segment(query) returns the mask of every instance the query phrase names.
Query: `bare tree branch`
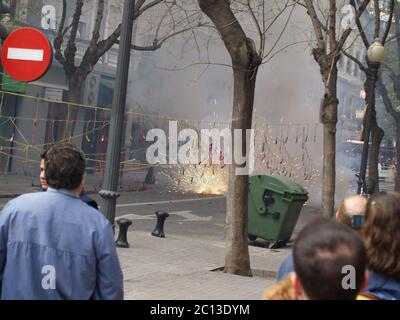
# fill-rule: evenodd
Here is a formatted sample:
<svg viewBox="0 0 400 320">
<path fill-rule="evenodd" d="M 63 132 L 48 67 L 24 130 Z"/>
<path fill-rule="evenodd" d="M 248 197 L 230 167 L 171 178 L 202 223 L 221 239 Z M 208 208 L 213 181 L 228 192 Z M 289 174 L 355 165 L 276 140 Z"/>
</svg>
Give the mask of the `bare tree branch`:
<svg viewBox="0 0 400 320">
<path fill-rule="evenodd" d="M 330 5 L 329 6 L 329 14 L 328 33 L 328 37 L 329 49 L 331 52 L 336 49 L 337 45 L 336 32 L 336 17 L 337 11 L 336 0 L 329 0 Z M 347 33 L 349 29 L 347 29 L 342 35 L 342 41 L 344 40 L 345 41 L 350 33 L 347 34 Z M 338 47 L 341 48 L 341 46 Z M 350 31 L 351 33 L 351 28 Z"/>
<path fill-rule="evenodd" d="M 90 44 L 91 46 L 95 46 L 97 43 L 100 36 L 100 30 L 104 12 L 104 0 L 99 0 L 98 3 L 97 14 L 96 19 L 93 30 L 92 37 Z"/>
<path fill-rule="evenodd" d="M 64 66 L 66 62 L 62 54 L 61 49 L 64 37 L 63 29 L 65 24 L 66 14 L 66 7 L 67 5 L 66 0 L 63 0 L 63 5 L 62 14 L 59 26 L 57 35 L 54 39 L 53 43 L 55 51 L 55 56 L 58 61 Z"/>
<path fill-rule="evenodd" d="M 131 45 L 131 49 L 139 51 L 154 51 L 162 47 L 163 44 L 170 39 L 176 36 L 177 35 L 182 34 L 188 31 L 193 31 L 194 27 L 189 27 L 172 33 L 165 37 L 161 39 L 154 39 L 153 44 L 154 45 L 148 46 L 141 46 L 133 44 Z M 207 26 L 207 24 L 200 24 L 195 27 L 199 27 Z M 117 40 L 116 44 L 119 44 L 119 40 Z"/>
<path fill-rule="evenodd" d="M 262 64 L 266 64 L 267 63 L 275 57 L 275 56 L 284 51 L 290 47 L 295 46 L 301 44 L 309 43 L 309 41 L 301 41 L 297 42 L 286 45 L 273 53 L 274 54 L 269 55 L 267 59 L 264 59 L 268 56 L 263 57 L 263 61 Z"/>
<path fill-rule="evenodd" d="M 293 6 L 291 9 L 290 13 L 286 21 L 284 26 L 280 32 L 280 33 L 274 44 L 270 50 L 268 52 L 263 58 L 268 57 L 269 53 L 270 55 L 272 51 L 273 51 L 280 41 L 283 35 L 286 30 L 291 18 L 295 7 Z"/>
<path fill-rule="evenodd" d="M 346 29 L 342 34 L 341 38 L 339 40 L 336 44 L 337 45 L 333 48 L 332 52 L 338 52 L 335 54 L 339 54 L 341 49 L 344 45 L 352 31 L 351 29 Z"/>
<path fill-rule="evenodd" d="M 367 48 L 371 45 L 370 44 L 363 28 L 360 19 L 361 15 L 357 14 L 355 18 L 357 27 L 358 27 L 359 33 L 363 42 L 365 47 Z M 363 5 L 361 5 L 359 10 L 358 13 L 362 13 L 361 8 L 364 4 L 365 6 L 364 10 L 370 1 L 365 1 L 364 0 Z M 356 9 L 357 7 L 355 1 L 356 0 L 350 0 L 350 4 Z"/>
<path fill-rule="evenodd" d="M 146 1 L 147 0 L 137 0 L 135 6 L 135 11 L 138 12 Z"/>
<path fill-rule="evenodd" d="M 387 39 L 390 32 L 391 27 L 392 25 L 395 8 L 395 0 L 390 0 L 389 15 L 388 22 L 385 30 L 384 35 L 382 39 L 382 44 L 385 45 Z"/>
<path fill-rule="evenodd" d="M 278 20 L 288 7 L 297 5 L 300 2 L 294 2 L 293 4 L 289 5 L 289 1 L 287 1 L 283 9 L 280 10 L 274 17 L 267 27 L 264 26 L 264 30 L 263 33 L 266 34 L 275 23 Z M 321 27 L 323 27 L 322 25 Z"/>
<path fill-rule="evenodd" d="M 386 43 L 390 42 L 397 39 L 399 36 L 400 38 L 400 34 L 397 34 L 397 33 L 393 35 L 392 36 L 387 38 Z"/>
<path fill-rule="evenodd" d="M 113 32 L 105 39 L 101 41 L 97 44 L 98 48 L 96 55 L 98 58 L 97 60 L 114 45 L 117 41 L 120 35 L 121 24 L 119 24 Z M 144 6 L 145 0 L 139 0 L 136 5 L 136 8 L 137 12 L 135 16 L 135 20 L 145 12 L 158 4 L 164 1 L 165 0 L 155 0 L 150 3 Z"/>
<path fill-rule="evenodd" d="M 386 111 L 394 117 L 398 117 L 400 116 L 400 112 L 395 110 L 393 106 L 392 102 L 389 96 L 389 94 L 386 87 L 380 78 L 377 82 L 377 87 L 378 91 L 382 98 Z"/>
<path fill-rule="evenodd" d="M 364 66 L 362 62 L 358 59 L 344 50 L 342 50 L 342 53 L 351 60 L 357 64 L 362 71 L 366 73 L 368 69 Z"/>
<path fill-rule="evenodd" d="M 374 37 L 375 39 L 380 37 L 381 18 L 381 12 L 378 0 L 374 0 L 374 8 L 375 24 L 375 28 Z"/>
<path fill-rule="evenodd" d="M 248 8 L 253 21 L 257 29 L 260 40 L 260 44 L 259 53 L 262 57 L 265 46 L 265 32 L 264 34 L 259 23 L 255 15 L 250 3 L 250 0 L 247 0 L 247 6 Z"/>
<path fill-rule="evenodd" d="M 168 14 L 171 14 L 171 8 L 173 5 L 172 3 L 170 6 L 166 5 L 167 6 L 167 10 L 165 11 L 163 16 L 161 18 L 156 29 L 155 35 L 155 39 L 158 39 L 159 34 L 160 30 L 165 18 L 166 18 Z M 173 16 L 172 14 L 172 18 L 173 20 Z"/>
<path fill-rule="evenodd" d="M 322 24 L 318 17 L 312 0 L 305 0 L 305 2 L 307 10 L 312 22 L 315 34 L 316 34 L 318 47 L 320 51 L 326 53 L 326 47 L 323 34 Z"/>
<path fill-rule="evenodd" d="M 164 1 L 165 0 L 155 0 L 150 3 L 142 7 L 141 5 L 140 8 L 137 4 L 137 6 L 139 9 L 136 15 L 135 14 L 135 19 L 139 17 L 141 15 L 146 11 L 160 3 Z M 172 1 L 172 4 L 175 4 L 175 1 Z M 146 1 L 142 1 L 143 3 Z"/>
<path fill-rule="evenodd" d="M 362 29 L 358 32 L 360 32 L 360 35 L 363 39 L 363 34 L 364 36 L 366 41 L 368 42 L 360 21 L 361 17 L 371 0 L 364 0 L 361 5 L 357 8 L 356 4 L 354 0 L 350 0 L 350 4 L 352 5 L 355 10 L 356 14 L 355 18 L 358 27 Z M 351 32 L 351 29 L 347 29 L 342 35 L 341 39 L 339 40 L 336 49 L 335 47 L 335 51 L 339 51 L 343 48 L 344 44 L 346 41 Z"/>
<path fill-rule="evenodd" d="M 69 38 L 67 44 L 64 54 L 66 60 L 69 65 L 74 66 L 75 61 L 75 54 L 77 49 L 76 46 L 76 37 L 78 29 L 80 18 L 82 13 L 83 1 L 84 0 L 76 0 L 75 9 L 75 10 L 72 21 L 72 25 Z"/>
</svg>

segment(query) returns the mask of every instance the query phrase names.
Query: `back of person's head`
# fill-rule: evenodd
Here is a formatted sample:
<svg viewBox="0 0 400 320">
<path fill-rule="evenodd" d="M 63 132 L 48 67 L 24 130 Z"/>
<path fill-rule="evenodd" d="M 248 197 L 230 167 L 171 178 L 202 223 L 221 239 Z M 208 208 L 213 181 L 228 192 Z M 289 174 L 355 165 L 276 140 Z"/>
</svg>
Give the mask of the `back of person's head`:
<svg viewBox="0 0 400 320">
<path fill-rule="evenodd" d="M 333 220 L 328 219 L 318 218 L 302 229 L 295 242 L 293 250 L 293 255 L 295 272 L 301 284 L 302 290 L 305 294 L 307 298 L 315 300 L 354 300 L 364 284 L 366 267 L 367 263 L 366 252 L 362 239 L 348 227 Z M 353 266 L 355 273 L 355 286 L 348 288 L 343 286 L 343 282 L 348 266 Z"/>
<path fill-rule="evenodd" d="M 353 222 L 353 216 L 365 216 L 366 211 L 368 202 L 368 200 L 366 197 L 359 195 L 354 195 L 345 198 L 341 202 L 336 216 L 338 221 L 339 222 L 348 226 L 354 229 Z"/>
<path fill-rule="evenodd" d="M 43 149 L 40 155 L 40 159 L 44 160 L 47 153 L 54 145 L 53 143 L 47 143 L 49 144 L 45 144 L 43 147 Z"/>
<path fill-rule="evenodd" d="M 363 231 L 363 235 L 367 248 L 368 262 L 368 266 L 370 270 L 385 276 L 393 278 L 400 281 L 400 194 L 395 192 L 380 192 L 373 196 L 369 202 L 366 213 L 366 222 Z"/>
<path fill-rule="evenodd" d="M 83 153 L 74 145 L 70 143 L 61 143 L 53 146 L 45 153 L 45 174 L 48 185 L 55 189 L 60 189 L 75 190 L 81 185 L 85 169 L 85 158 Z"/>
</svg>

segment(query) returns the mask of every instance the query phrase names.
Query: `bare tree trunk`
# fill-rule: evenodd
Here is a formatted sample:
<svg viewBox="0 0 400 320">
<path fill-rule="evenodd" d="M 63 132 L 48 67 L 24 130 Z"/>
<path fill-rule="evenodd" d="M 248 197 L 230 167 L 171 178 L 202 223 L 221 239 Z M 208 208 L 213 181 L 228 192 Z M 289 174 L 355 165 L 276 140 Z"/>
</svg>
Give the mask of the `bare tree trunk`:
<svg viewBox="0 0 400 320">
<path fill-rule="evenodd" d="M 74 134 L 79 108 L 76 104 L 80 103 L 80 98 L 82 86 L 82 80 L 76 77 L 74 77 L 69 81 L 69 85 L 68 102 L 72 104 L 68 104 L 67 118 L 65 130 L 65 137 L 72 137 Z"/>
<path fill-rule="evenodd" d="M 234 93 L 232 119 L 232 130 L 237 129 L 242 129 L 242 150 L 246 150 L 246 129 L 251 129 L 254 96 L 256 79 L 258 68 L 262 61 L 262 57 L 257 52 L 253 41 L 247 37 L 232 11 L 230 7 L 230 1 L 222 0 L 198 0 L 201 10 L 211 19 L 219 33 L 232 60 L 232 64 L 234 79 Z M 247 208 L 248 176 L 242 176 L 236 175 L 236 168 L 241 167 L 234 164 L 230 168 L 230 177 L 228 194 L 227 199 L 227 219 L 228 223 L 227 240 L 227 246 L 225 262 L 225 272 L 241 275 L 251 276 L 250 261 L 249 256 L 247 234 Z"/>
<path fill-rule="evenodd" d="M 384 135 L 384 131 L 379 127 L 377 123 L 375 103 L 375 91 L 377 76 L 373 74 L 372 69 L 367 69 L 366 76 L 367 74 L 367 78 L 364 85 L 366 94 L 366 98 L 367 108 L 372 107 L 371 114 L 370 122 L 371 134 L 371 138 L 370 155 L 368 169 L 368 182 L 367 184 L 368 194 L 373 194 L 379 191 L 379 172 L 378 167 L 380 147 Z"/>
<path fill-rule="evenodd" d="M 324 127 L 323 140 L 324 141 L 323 146 L 324 151 L 323 166 L 322 203 L 322 216 L 330 218 L 334 213 L 335 180 L 336 174 L 336 128 L 337 118 L 338 100 L 336 97 L 336 89 L 333 89 L 334 94 L 326 94 L 324 100 L 324 105 L 323 116 L 322 118 Z"/>
<path fill-rule="evenodd" d="M 375 114 L 374 119 L 371 124 L 371 145 L 369 167 L 368 172 L 369 170 L 368 179 L 368 194 L 374 194 L 379 192 L 379 172 L 378 167 L 380 148 L 381 143 L 384 136 L 384 131 L 377 125 L 376 120 L 376 116 Z"/>
<path fill-rule="evenodd" d="M 228 224 L 226 250 L 225 265 L 225 272 L 235 274 L 247 276 L 251 276 L 250 262 L 249 258 L 247 234 L 248 234 L 248 215 L 247 208 L 248 186 L 248 175 L 237 175 L 236 172 L 238 165 L 234 164 L 230 166 L 229 175 L 229 188 L 227 198 L 227 218 Z M 252 71 L 243 70 L 241 66 L 234 66 L 234 94 L 233 109 L 232 134 L 234 129 L 242 129 L 242 150 L 245 150 L 247 143 L 245 129 L 251 128 L 257 69 Z"/>
<path fill-rule="evenodd" d="M 322 204 L 321 208 L 322 212 L 322 216 L 328 218 L 333 217 L 334 213 L 335 198 L 336 166 L 336 135 L 337 113 L 339 101 L 337 97 L 337 84 L 338 70 L 336 65 L 338 57 L 331 57 L 328 59 L 322 59 L 322 57 L 318 55 L 319 51 L 315 49 L 313 53 L 316 60 L 320 63 L 321 74 L 324 80 L 325 86 L 325 93 L 321 113 L 321 120 L 323 124 L 323 160 L 322 193 Z"/>
</svg>

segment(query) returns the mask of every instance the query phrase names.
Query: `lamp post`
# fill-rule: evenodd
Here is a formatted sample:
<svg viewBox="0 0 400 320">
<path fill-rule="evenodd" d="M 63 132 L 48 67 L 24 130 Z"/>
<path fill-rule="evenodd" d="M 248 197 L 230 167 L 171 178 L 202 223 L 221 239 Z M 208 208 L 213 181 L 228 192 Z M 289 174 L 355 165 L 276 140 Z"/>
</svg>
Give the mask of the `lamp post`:
<svg viewBox="0 0 400 320">
<path fill-rule="evenodd" d="M 364 125 L 364 129 L 363 148 L 361 161 L 360 168 L 360 172 L 358 176 L 358 186 L 357 193 L 360 194 L 362 193 L 367 194 L 368 190 L 366 182 L 366 171 L 368 159 L 369 150 L 369 146 L 371 127 L 371 119 L 372 113 L 375 109 L 375 92 L 376 82 L 378 78 L 378 72 L 381 62 L 383 62 L 385 55 L 385 50 L 381 43 L 379 39 L 375 39 L 375 41 L 368 49 L 367 56 L 367 60 L 368 68 L 366 73 L 368 86 L 366 89 L 368 94 L 367 109 L 365 116 Z"/>
<path fill-rule="evenodd" d="M 134 9 L 135 5 L 135 0 L 125 0 L 124 4 L 121 28 L 117 70 L 115 87 L 113 97 L 113 103 L 110 124 L 109 140 L 107 146 L 106 164 L 105 173 L 103 181 L 102 189 L 99 193 L 104 200 L 104 209 L 103 213 L 113 226 L 114 225 L 116 201 L 119 195 L 117 188 L 119 175 L 120 157 L 123 134 L 123 126 L 125 114 L 125 108 L 128 76 L 130 57 L 133 26 L 135 15 Z"/>
</svg>

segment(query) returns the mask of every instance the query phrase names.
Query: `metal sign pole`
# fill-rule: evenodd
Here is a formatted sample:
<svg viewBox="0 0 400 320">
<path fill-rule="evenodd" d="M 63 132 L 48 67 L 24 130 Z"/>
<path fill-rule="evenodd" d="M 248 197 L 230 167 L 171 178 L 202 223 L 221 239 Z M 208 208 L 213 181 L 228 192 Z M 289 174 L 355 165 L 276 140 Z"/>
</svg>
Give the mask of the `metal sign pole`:
<svg viewBox="0 0 400 320">
<path fill-rule="evenodd" d="M 109 137 L 107 147 L 106 163 L 105 172 L 102 189 L 99 193 L 104 200 L 104 209 L 103 213 L 113 226 L 114 225 L 116 204 L 116 200 L 119 196 L 118 189 L 119 170 L 121 154 L 121 148 L 123 140 L 123 125 L 124 121 L 128 75 L 130 59 L 132 35 L 134 18 L 135 0 L 125 0 L 124 4 L 123 13 L 120 36 L 120 42 L 115 88 L 113 96 L 113 103 L 110 124 Z"/>
</svg>

